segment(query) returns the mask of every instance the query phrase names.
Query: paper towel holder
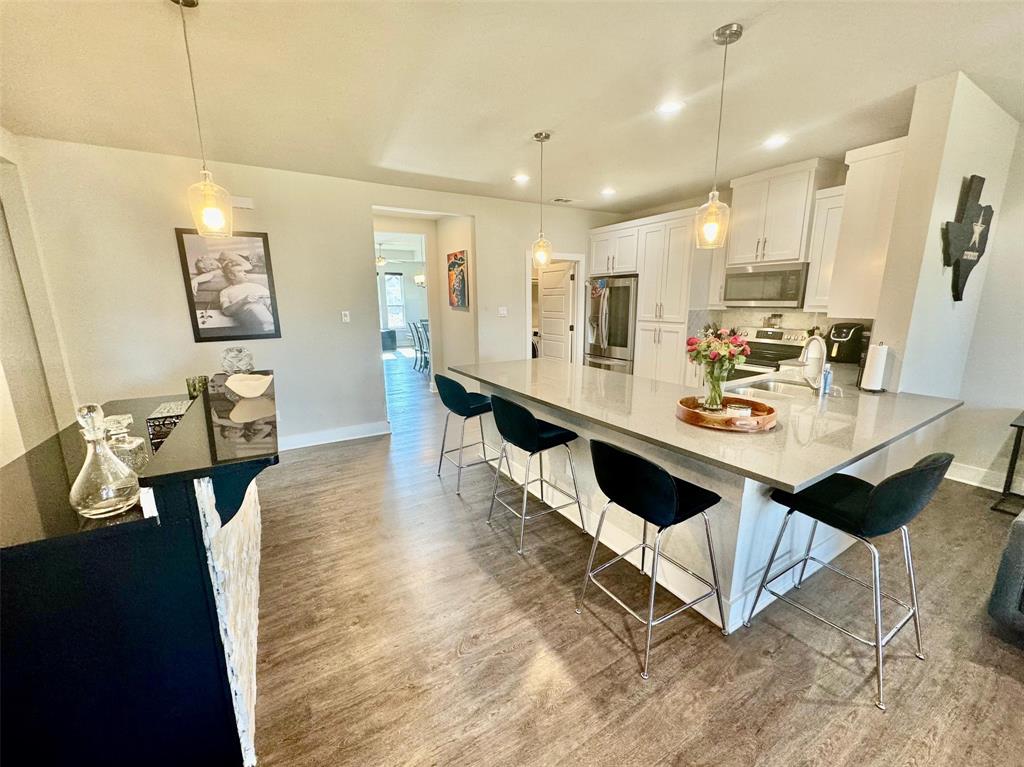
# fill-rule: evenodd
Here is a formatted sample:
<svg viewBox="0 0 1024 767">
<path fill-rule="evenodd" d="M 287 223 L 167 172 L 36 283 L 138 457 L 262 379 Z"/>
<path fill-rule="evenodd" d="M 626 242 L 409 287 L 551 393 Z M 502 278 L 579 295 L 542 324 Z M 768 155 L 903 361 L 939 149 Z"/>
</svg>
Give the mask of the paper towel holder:
<svg viewBox="0 0 1024 767">
<path fill-rule="evenodd" d="M 869 393 L 883 393 L 887 391 L 881 384 L 884 382 L 885 376 L 888 350 L 884 342 L 880 341 L 878 343 L 868 347 L 867 353 L 865 359 L 865 365 L 860 370 L 857 384 L 857 388 L 861 391 Z M 879 388 L 871 388 L 863 385 L 869 371 L 869 362 L 875 362 L 875 367 L 880 366 L 881 371 L 871 371 L 874 375 L 870 376 L 877 381 Z M 871 352 L 874 348 L 879 350 L 880 360 L 872 360 Z"/>
</svg>

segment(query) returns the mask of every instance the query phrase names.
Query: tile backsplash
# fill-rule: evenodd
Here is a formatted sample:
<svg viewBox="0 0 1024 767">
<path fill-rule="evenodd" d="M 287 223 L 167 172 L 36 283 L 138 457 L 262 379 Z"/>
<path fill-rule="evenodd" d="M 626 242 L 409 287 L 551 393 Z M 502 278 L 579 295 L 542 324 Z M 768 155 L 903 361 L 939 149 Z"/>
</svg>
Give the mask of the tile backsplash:
<svg viewBox="0 0 1024 767">
<path fill-rule="evenodd" d="M 817 326 L 822 334 L 835 322 L 862 322 L 870 332 L 872 320 L 829 317 L 826 312 L 808 312 L 789 310 L 774 311 L 768 308 L 735 308 L 706 313 L 719 316 L 714 320 L 723 326 L 734 327 L 763 327 L 767 316 L 776 312 L 782 315 L 780 327 L 791 329 L 807 330 Z"/>
</svg>

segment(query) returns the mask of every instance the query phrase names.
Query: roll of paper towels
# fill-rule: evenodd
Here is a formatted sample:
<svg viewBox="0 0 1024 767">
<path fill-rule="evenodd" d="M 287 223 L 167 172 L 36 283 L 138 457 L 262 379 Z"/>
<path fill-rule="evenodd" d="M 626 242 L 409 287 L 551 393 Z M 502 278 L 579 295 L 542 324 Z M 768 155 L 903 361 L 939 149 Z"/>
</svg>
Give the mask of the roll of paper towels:
<svg viewBox="0 0 1024 767">
<path fill-rule="evenodd" d="M 868 348 L 865 365 L 860 385 L 861 390 L 876 392 L 883 392 L 888 347 L 880 342 Z"/>
</svg>

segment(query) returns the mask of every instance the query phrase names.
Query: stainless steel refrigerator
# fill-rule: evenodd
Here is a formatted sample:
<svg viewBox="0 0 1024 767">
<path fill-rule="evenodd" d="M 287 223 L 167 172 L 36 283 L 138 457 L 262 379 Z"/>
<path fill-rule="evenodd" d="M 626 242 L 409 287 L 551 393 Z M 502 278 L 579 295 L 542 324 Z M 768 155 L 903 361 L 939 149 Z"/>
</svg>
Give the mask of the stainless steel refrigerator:
<svg viewBox="0 0 1024 767">
<path fill-rule="evenodd" d="M 633 370 L 635 343 L 635 327 L 638 277 L 634 276 L 592 278 L 588 282 L 588 296 L 585 365 L 631 374 Z"/>
</svg>

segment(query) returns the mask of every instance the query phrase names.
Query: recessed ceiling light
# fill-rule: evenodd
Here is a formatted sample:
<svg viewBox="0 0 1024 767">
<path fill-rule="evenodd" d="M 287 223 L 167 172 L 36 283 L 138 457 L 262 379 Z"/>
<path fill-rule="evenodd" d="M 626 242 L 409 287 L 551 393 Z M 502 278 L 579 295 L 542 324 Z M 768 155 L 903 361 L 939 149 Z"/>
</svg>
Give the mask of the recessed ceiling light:
<svg viewBox="0 0 1024 767">
<path fill-rule="evenodd" d="M 656 110 L 661 116 L 671 116 L 679 113 L 685 105 L 681 102 L 673 101 L 669 100 L 661 103 Z"/>
<path fill-rule="evenodd" d="M 786 144 L 790 140 L 787 136 L 780 134 L 775 134 L 767 138 L 763 143 L 763 147 L 767 149 L 776 149 Z"/>
<path fill-rule="evenodd" d="M 530 179 L 529 175 L 522 173 L 520 173 L 513 176 L 512 179 L 515 183 L 521 185 L 525 185 Z"/>
<path fill-rule="evenodd" d="M 605 197 L 610 197 L 616 195 L 616 190 L 609 186 L 605 186 L 601 191 L 601 195 Z"/>
</svg>

